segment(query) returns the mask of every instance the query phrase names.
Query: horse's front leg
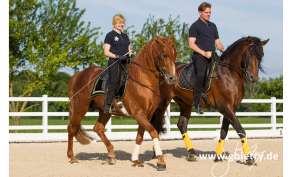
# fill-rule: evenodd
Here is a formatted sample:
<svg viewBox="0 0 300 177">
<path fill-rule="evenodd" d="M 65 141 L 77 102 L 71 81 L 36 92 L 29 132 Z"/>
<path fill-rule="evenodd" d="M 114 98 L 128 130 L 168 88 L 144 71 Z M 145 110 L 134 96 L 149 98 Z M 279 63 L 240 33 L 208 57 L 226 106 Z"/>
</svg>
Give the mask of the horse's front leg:
<svg viewBox="0 0 300 177">
<path fill-rule="evenodd" d="M 228 118 L 226 117 L 224 117 L 222 121 L 222 124 L 220 132 L 220 140 L 219 138 L 218 143 L 216 147 L 215 154 L 216 152 L 215 162 L 221 161 L 223 160 L 222 156 L 221 156 L 224 151 L 224 143 L 228 132 L 229 124 L 230 124 Z"/>
<path fill-rule="evenodd" d="M 159 171 L 166 170 L 166 163 L 164 159 L 164 158 L 160 145 L 159 140 L 159 136 L 157 131 L 156 130 L 146 117 L 148 116 L 141 114 L 139 114 L 135 116 L 135 117 L 139 125 L 140 126 L 144 128 L 144 129 L 148 131 L 153 141 L 155 153 L 157 158 L 157 170 Z"/>
<path fill-rule="evenodd" d="M 143 167 L 144 167 L 144 166 L 141 160 L 139 160 L 139 158 L 140 148 L 143 141 L 143 138 L 145 130 L 142 126 L 138 126 L 138 129 L 136 139 L 136 143 L 133 151 L 132 154 L 131 161 L 132 159 L 133 165 L 131 166 Z"/>
<path fill-rule="evenodd" d="M 229 110 L 225 113 L 225 117 L 228 117 L 229 119 L 229 121 L 234 129 L 235 129 L 241 140 L 242 144 L 242 148 L 243 152 L 246 157 L 246 164 L 249 165 L 253 165 L 255 162 L 255 160 L 253 156 L 251 155 L 250 150 L 250 149 L 246 135 L 246 133 L 240 122 L 236 117 L 234 112 Z"/>
</svg>

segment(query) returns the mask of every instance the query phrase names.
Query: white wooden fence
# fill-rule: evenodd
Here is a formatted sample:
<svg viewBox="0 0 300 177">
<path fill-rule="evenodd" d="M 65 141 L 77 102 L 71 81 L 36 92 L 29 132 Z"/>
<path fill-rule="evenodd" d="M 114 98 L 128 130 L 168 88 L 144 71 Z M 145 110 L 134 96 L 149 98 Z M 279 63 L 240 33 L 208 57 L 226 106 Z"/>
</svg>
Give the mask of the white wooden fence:
<svg viewBox="0 0 300 177">
<path fill-rule="evenodd" d="M 15 116 L 26 117 L 28 116 L 33 117 L 42 117 L 42 125 L 31 125 L 9 126 L 9 130 L 42 130 L 42 133 L 10 133 L 10 142 L 26 142 L 67 141 L 67 133 L 51 133 L 47 131 L 52 129 L 59 130 L 66 130 L 67 126 L 65 125 L 48 125 L 48 118 L 59 116 L 68 116 L 69 112 L 48 112 L 48 102 L 67 102 L 70 100 L 66 97 L 48 97 L 46 94 L 41 97 L 10 97 L 9 102 L 21 102 L 25 101 L 34 102 L 42 102 L 42 112 L 9 112 L 9 117 Z M 270 117 L 270 123 L 266 124 L 243 124 L 243 128 L 251 128 L 251 130 L 246 130 L 247 136 L 250 137 L 282 137 L 282 131 L 283 125 L 276 122 L 277 116 L 283 116 L 283 112 L 277 112 L 276 107 L 278 103 L 283 103 L 283 100 L 273 97 L 270 99 L 244 99 L 241 103 L 252 103 L 271 104 L 271 108 L 269 112 L 238 112 L 235 114 L 239 117 L 243 117 L 245 116 L 249 117 L 253 116 L 258 117 Z M 218 130 L 210 131 L 194 131 L 190 130 L 189 134 L 191 138 L 219 138 L 219 130 L 223 118 L 221 114 L 217 112 L 206 112 L 201 115 L 194 112 L 193 111 L 192 116 L 219 117 L 221 123 L 217 124 L 189 124 L 188 128 L 197 129 L 209 129 L 213 128 Z M 106 133 L 109 139 L 114 140 L 131 140 L 135 139 L 136 131 L 117 132 L 111 131 L 115 129 L 137 129 L 137 125 L 112 125 L 111 120 L 106 124 Z M 176 124 L 171 124 L 170 119 L 175 116 L 179 116 L 179 112 L 171 112 L 169 105 L 165 115 L 167 132 L 160 137 L 163 139 L 182 139 L 179 130 L 171 131 L 172 128 L 177 128 Z M 228 136 L 230 138 L 236 138 L 238 137 L 235 131 L 229 131 Z M 88 112 L 85 116 L 98 116 L 98 112 Z M 92 129 L 93 125 L 83 125 L 83 128 L 88 129 Z M 90 135 L 99 140 L 99 139 L 94 132 L 89 132 Z M 149 133 L 145 133 L 145 139 L 150 139 Z"/>
</svg>

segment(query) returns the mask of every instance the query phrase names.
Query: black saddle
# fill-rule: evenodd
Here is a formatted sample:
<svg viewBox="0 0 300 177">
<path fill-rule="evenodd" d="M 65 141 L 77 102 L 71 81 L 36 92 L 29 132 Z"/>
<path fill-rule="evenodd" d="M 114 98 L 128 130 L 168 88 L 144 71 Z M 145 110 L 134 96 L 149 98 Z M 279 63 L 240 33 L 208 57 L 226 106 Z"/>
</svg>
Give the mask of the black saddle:
<svg viewBox="0 0 300 177">
<path fill-rule="evenodd" d="M 179 86 L 186 89 L 192 90 L 194 86 L 194 84 L 193 84 L 195 79 L 193 78 L 195 77 L 194 72 L 194 67 L 192 63 L 185 65 L 182 71 L 179 76 Z"/>
<path fill-rule="evenodd" d="M 107 72 L 102 72 L 98 75 L 96 80 L 94 84 L 91 92 L 90 97 L 101 95 L 104 95 L 105 93 L 105 89 L 108 78 L 108 72 L 106 71 Z M 126 83 L 128 76 L 127 71 L 123 70 L 122 73 L 121 83 L 119 89 L 118 93 L 117 93 L 116 97 L 123 97 L 125 90 Z"/>
<path fill-rule="evenodd" d="M 183 69 L 179 76 L 179 86 L 182 88 L 190 90 L 193 90 L 195 81 L 195 75 L 193 63 L 186 64 Z M 206 86 L 206 90 L 207 92 L 210 88 L 212 79 L 217 77 L 217 72 L 216 74 L 215 68 L 219 59 L 218 55 L 214 55 L 212 61 L 209 65 L 209 68 L 206 74 L 206 78 L 207 78 L 206 82 L 207 82 Z"/>
</svg>

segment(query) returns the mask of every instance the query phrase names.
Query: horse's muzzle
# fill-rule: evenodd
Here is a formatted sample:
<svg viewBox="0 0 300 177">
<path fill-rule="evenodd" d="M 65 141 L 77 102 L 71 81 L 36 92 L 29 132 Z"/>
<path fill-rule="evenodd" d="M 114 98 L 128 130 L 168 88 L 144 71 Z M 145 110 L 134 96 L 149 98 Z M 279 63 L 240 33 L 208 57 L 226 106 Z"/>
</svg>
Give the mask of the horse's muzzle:
<svg viewBox="0 0 300 177">
<path fill-rule="evenodd" d="M 165 80 L 167 84 L 172 85 L 176 84 L 177 80 L 176 76 L 168 74 L 165 75 Z"/>
<path fill-rule="evenodd" d="M 254 76 L 250 74 L 248 78 L 248 81 L 252 83 L 253 83 L 257 82 L 259 78 Z"/>
</svg>

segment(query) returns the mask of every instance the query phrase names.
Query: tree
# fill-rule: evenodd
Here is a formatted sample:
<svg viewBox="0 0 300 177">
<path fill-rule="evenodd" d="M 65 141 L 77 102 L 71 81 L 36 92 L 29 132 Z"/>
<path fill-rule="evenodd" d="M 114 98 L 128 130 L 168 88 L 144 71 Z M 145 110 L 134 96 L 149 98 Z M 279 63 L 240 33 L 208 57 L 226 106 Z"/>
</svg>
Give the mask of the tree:
<svg viewBox="0 0 300 177">
<path fill-rule="evenodd" d="M 81 65 L 88 65 L 92 63 L 101 63 L 104 58 L 98 50 L 99 46 L 96 43 L 97 37 L 99 33 L 99 28 L 91 28 L 89 23 L 82 21 L 81 18 L 85 11 L 76 7 L 76 0 L 11 0 L 9 3 L 9 39 L 10 43 L 9 50 L 9 69 L 10 81 L 9 86 L 10 92 L 10 96 L 14 96 L 16 92 L 14 83 L 20 72 L 27 71 L 26 76 L 30 82 L 23 86 L 18 92 L 18 96 L 30 96 L 37 90 L 44 94 L 49 94 L 51 90 L 51 84 L 59 68 L 66 66 L 75 68 Z M 12 111 L 24 111 L 28 102 L 24 102 L 21 106 L 14 103 L 9 104 Z"/>
<path fill-rule="evenodd" d="M 271 97 L 275 97 L 278 99 L 282 99 L 283 97 L 283 79 L 282 75 L 277 78 L 273 78 L 266 80 L 261 80 L 252 86 L 250 85 L 246 85 L 246 89 L 245 98 L 262 99 L 270 99 Z M 270 109 L 270 104 L 255 104 L 247 105 L 243 104 L 239 109 L 245 111 L 249 111 L 253 110 L 258 111 L 269 111 Z M 281 111 L 283 107 L 281 103 L 277 108 Z"/>
<path fill-rule="evenodd" d="M 130 35 L 130 39 L 132 40 L 133 49 L 138 52 L 141 48 L 143 46 L 150 40 L 154 37 L 157 36 L 174 36 L 176 40 L 176 42 L 177 58 L 181 61 L 186 62 L 190 60 L 191 52 L 191 51 L 188 46 L 188 24 L 184 23 L 180 23 L 180 19 L 179 17 L 173 18 L 171 16 L 166 20 L 162 18 L 157 18 L 157 19 L 153 16 L 149 16 L 145 23 L 144 24 L 140 32 L 138 33 L 134 30 L 130 30 L 134 27 L 132 26 L 127 29 Z"/>
</svg>

